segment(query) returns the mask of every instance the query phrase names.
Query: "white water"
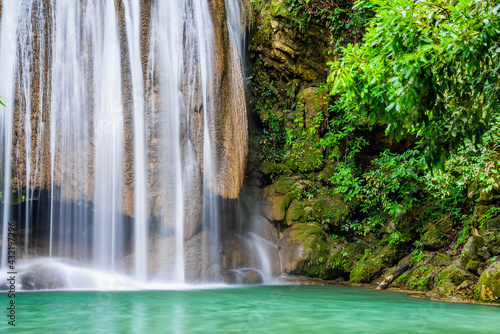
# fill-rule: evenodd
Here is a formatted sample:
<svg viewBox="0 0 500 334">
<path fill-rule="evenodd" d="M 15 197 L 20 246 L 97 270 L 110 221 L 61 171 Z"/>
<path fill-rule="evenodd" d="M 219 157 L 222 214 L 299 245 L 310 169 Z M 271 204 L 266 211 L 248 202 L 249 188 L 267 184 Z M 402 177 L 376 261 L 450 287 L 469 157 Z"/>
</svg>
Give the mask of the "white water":
<svg viewBox="0 0 500 334">
<path fill-rule="evenodd" d="M 123 0 L 119 9 L 116 1 L 35 0 L 3 1 L 0 26 L 0 95 L 7 106 L 0 114 L 2 205 L 2 245 L 7 245 L 8 221 L 15 220 L 23 232 L 24 257 L 45 255 L 53 259 L 44 264 L 58 268 L 58 258 L 72 259 L 85 266 L 87 272 L 76 272 L 87 278 L 98 271 L 119 277 L 131 277 L 138 284 L 154 281 L 182 285 L 186 281 L 185 244 L 189 230 L 211 231 L 201 242 L 203 268 L 219 267 L 220 230 L 219 201 L 210 186 L 216 178 L 214 124 L 213 86 L 213 43 L 214 33 L 207 0 L 153 1 L 148 34 L 144 34 L 141 0 Z M 230 56 L 240 67 L 244 62 L 241 0 L 226 0 L 228 29 L 231 43 Z M 34 248 L 30 235 L 36 230 L 32 222 L 46 210 L 48 230 L 47 243 Z M 17 185 L 7 181 L 13 177 L 11 155 L 16 159 L 24 155 L 25 163 Z M 200 227 L 193 226 L 191 207 L 198 196 L 203 203 Z M 262 264 L 263 273 L 271 272 L 260 239 L 253 238 Z M 32 203 L 48 188 L 46 207 L 40 209 Z M 25 204 L 14 208 L 10 195 L 26 195 Z M 197 126 L 201 134 L 202 152 L 197 152 L 196 134 L 192 132 Z M 14 132 L 16 115 L 26 141 L 18 142 L 21 135 Z M 3 246 L 0 267 L 7 266 L 7 247 Z M 242 79 L 230 90 L 236 92 L 244 84 Z M 36 99 L 32 97 L 35 80 L 39 93 Z M 39 77 L 33 75 L 34 65 L 39 67 Z M 203 184 L 199 197 L 197 184 Z M 51 165 L 46 173 L 43 164 Z M 123 22 L 118 21 L 121 10 Z"/>
</svg>

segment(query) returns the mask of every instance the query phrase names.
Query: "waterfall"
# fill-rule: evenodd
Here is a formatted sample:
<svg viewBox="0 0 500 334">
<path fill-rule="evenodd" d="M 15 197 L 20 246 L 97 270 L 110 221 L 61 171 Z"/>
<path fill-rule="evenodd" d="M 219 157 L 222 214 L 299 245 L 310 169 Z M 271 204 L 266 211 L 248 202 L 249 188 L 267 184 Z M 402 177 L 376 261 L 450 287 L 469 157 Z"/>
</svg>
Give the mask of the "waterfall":
<svg viewBox="0 0 500 334">
<path fill-rule="evenodd" d="M 242 0 L 187 0 L 169 1 L 147 0 L 5 0 L 0 2 L 0 95 L 7 108 L 0 107 L 1 204 L 2 230 L 0 268 L 8 266 L 9 222 L 15 222 L 16 260 L 26 260 L 22 268 L 30 268 L 30 260 L 43 259 L 36 267 L 49 272 L 68 265 L 85 267 L 85 278 L 101 272 L 141 282 L 182 283 L 220 280 L 222 271 L 232 269 L 231 250 L 221 250 L 229 244 L 220 238 L 224 233 L 221 226 L 224 198 L 236 199 L 241 188 L 248 139 L 243 68 L 244 62 L 244 10 Z M 262 269 L 271 267 L 260 246 L 256 246 Z M 258 236 L 244 241 L 265 244 Z"/>
</svg>

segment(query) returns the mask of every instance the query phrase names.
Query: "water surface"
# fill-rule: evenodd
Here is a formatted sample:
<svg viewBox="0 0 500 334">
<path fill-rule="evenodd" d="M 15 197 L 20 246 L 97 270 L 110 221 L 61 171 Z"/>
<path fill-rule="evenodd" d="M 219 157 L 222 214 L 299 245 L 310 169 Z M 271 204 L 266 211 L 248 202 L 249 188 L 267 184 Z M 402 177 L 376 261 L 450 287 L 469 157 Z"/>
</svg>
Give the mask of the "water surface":
<svg viewBox="0 0 500 334">
<path fill-rule="evenodd" d="M 253 286 L 229 288 L 167 291 L 59 291 L 25 292 L 16 294 L 17 315 L 16 328 L 9 328 L 5 319 L 0 328 L 19 333 L 259 333 L 497 333 L 500 326 L 500 307 L 477 305 L 446 303 L 408 297 L 402 293 L 346 287 L 302 286 Z"/>
</svg>

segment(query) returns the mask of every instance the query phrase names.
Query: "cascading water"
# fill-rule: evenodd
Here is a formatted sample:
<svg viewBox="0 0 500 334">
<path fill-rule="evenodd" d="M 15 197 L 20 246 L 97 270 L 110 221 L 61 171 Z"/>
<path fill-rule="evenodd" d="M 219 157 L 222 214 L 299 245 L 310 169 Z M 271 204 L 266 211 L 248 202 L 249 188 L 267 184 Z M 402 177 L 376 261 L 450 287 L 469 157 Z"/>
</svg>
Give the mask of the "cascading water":
<svg viewBox="0 0 500 334">
<path fill-rule="evenodd" d="M 87 270 L 83 276 L 89 278 L 96 269 L 118 277 L 132 277 L 139 282 L 157 281 L 171 283 L 217 280 L 222 268 L 229 269 L 227 254 L 221 259 L 221 197 L 237 198 L 241 185 L 247 137 L 243 71 L 243 6 L 241 0 L 181 0 L 177 1 L 131 0 L 108 1 L 100 0 L 24 0 L 20 1 L 1 1 L 0 18 L 0 95 L 7 106 L 0 111 L 2 230 L 1 268 L 7 267 L 8 223 L 14 220 L 17 228 L 16 243 L 18 259 L 40 259 L 44 262 L 31 265 L 46 273 L 66 265 L 68 259 Z M 262 263 L 262 271 L 269 275 L 260 237 L 252 237 Z M 216 5 L 226 7 L 227 17 L 221 21 Z M 30 261 L 21 264 L 28 269 Z M 240 145 L 237 151 L 232 145 Z"/>
</svg>

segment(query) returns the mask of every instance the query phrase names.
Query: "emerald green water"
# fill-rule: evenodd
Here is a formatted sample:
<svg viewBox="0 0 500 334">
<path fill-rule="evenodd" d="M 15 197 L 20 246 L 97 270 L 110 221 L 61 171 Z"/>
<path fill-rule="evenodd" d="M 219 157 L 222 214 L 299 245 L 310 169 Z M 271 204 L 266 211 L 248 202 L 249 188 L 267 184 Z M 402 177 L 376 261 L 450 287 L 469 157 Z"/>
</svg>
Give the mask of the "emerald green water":
<svg viewBox="0 0 500 334">
<path fill-rule="evenodd" d="M 17 293 L 16 298 L 16 328 L 9 327 L 4 314 L 0 326 L 0 332 L 35 333 L 257 333 L 498 333 L 500 326 L 500 307 L 447 303 L 407 297 L 403 294 L 394 292 L 369 290 L 359 288 L 312 286 L 255 286 L 239 288 L 174 291 L 130 291 L 124 292 L 54 291 Z M 5 295 L 3 305 L 7 304 Z"/>
</svg>

